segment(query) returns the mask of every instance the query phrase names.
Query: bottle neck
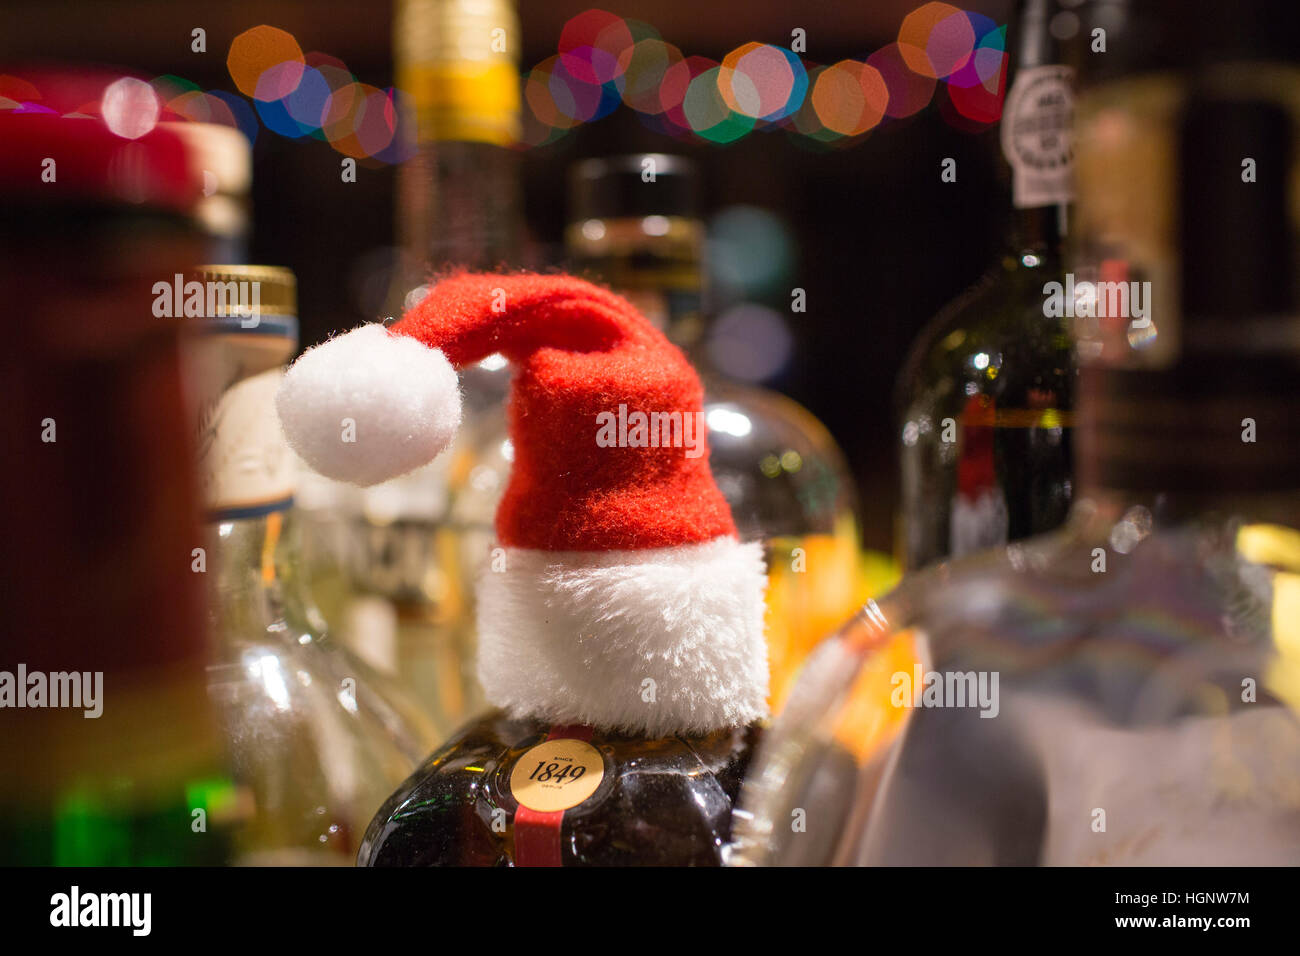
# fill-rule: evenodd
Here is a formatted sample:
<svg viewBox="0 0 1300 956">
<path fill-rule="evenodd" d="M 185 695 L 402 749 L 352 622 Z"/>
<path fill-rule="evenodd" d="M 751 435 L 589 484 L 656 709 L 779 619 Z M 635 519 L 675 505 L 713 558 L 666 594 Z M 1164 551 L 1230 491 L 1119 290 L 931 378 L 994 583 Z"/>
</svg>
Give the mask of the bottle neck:
<svg viewBox="0 0 1300 956">
<path fill-rule="evenodd" d="M 1012 58 L 999 128 L 1001 154 L 1010 171 L 1013 208 L 1010 231 L 1016 252 L 1034 252 L 1058 260 L 1069 223 L 1069 205 L 1073 200 L 1074 71 L 1065 63 L 1064 47 L 1051 35 L 1050 24 L 1058 6 L 1051 0 L 1021 0 L 1007 39 Z"/>
<path fill-rule="evenodd" d="M 219 633 L 221 641 L 246 640 L 253 635 L 297 629 L 292 639 L 308 642 L 318 641 L 325 628 L 311 600 L 301 560 L 298 531 L 292 507 L 252 517 L 216 521 L 209 525 L 212 557 L 216 565 L 216 593 L 213 607 L 219 609 Z"/>
<path fill-rule="evenodd" d="M 517 265 L 520 249 L 520 192 L 517 154 L 494 143 L 442 140 L 422 143 L 416 156 L 405 162 L 399 172 L 398 192 L 399 198 L 398 221 L 400 241 L 419 277 L 427 277 L 427 269 L 441 270 L 452 266 L 488 270 Z"/>
<path fill-rule="evenodd" d="M 704 336 L 708 319 L 706 307 L 706 273 L 703 256 L 705 229 L 701 220 L 682 216 L 629 216 L 589 219 L 571 223 L 566 233 L 566 250 L 577 271 L 592 276 L 632 300 L 641 312 L 677 345 L 692 354 Z"/>
<path fill-rule="evenodd" d="M 520 240 L 520 191 L 517 153 L 510 148 L 519 139 L 521 110 L 518 59 L 521 48 L 517 13 L 511 0 L 478 0 L 473 4 L 452 0 L 400 0 L 394 7 L 394 56 L 397 86 L 410 92 L 414 123 L 411 155 L 399 165 L 396 210 L 398 240 L 406 258 L 403 295 L 435 272 L 455 266 L 483 270 L 518 267 Z"/>
<path fill-rule="evenodd" d="M 1013 209 L 1010 217 L 1009 236 L 1012 253 L 1018 256 L 1032 254 L 1051 262 L 1062 262 L 1064 246 L 1068 231 L 1070 216 L 1070 208 L 1067 202 L 1049 205 Z"/>
</svg>

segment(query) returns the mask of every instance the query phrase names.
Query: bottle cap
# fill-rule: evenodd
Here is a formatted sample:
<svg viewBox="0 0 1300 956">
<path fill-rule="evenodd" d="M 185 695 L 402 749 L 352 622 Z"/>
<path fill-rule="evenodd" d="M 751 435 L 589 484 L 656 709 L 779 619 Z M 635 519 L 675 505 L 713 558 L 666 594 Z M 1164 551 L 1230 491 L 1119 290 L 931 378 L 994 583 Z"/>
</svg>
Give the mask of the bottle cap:
<svg viewBox="0 0 1300 956">
<path fill-rule="evenodd" d="M 199 266 L 196 277 L 201 281 L 228 282 L 257 282 L 259 286 L 260 309 L 263 314 L 297 317 L 296 278 L 292 270 L 282 266 L 230 264 L 217 264 Z M 237 302 L 219 302 L 208 318 L 236 316 L 244 314 Z"/>
<path fill-rule="evenodd" d="M 394 18 L 394 45 L 398 88 L 410 94 L 417 114 L 418 139 L 421 143 L 440 140 L 482 142 L 506 146 L 518 140 L 521 100 L 518 64 L 520 46 L 518 16 L 509 0 L 402 0 L 396 6 Z"/>
</svg>

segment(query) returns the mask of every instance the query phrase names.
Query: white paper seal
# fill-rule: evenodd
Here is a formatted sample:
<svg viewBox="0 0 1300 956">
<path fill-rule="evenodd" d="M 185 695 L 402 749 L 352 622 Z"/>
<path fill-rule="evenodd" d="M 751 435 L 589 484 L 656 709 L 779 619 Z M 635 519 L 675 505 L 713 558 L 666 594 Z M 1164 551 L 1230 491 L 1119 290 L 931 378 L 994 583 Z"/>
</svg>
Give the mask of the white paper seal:
<svg viewBox="0 0 1300 956">
<path fill-rule="evenodd" d="M 1018 209 L 1070 203 L 1073 199 L 1072 165 L 1073 161 L 1072 125 L 1074 108 L 1073 69 L 1060 65 L 1047 65 L 1020 70 L 1006 98 L 1001 123 L 1001 146 L 1013 173 L 1013 203 Z"/>
</svg>

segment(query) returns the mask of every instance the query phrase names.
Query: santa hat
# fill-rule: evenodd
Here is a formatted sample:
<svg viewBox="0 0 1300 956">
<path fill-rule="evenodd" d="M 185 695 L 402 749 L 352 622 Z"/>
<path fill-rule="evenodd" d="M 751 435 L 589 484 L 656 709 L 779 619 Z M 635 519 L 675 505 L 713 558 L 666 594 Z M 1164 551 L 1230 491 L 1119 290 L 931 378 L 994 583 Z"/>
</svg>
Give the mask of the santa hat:
<svg viewBox="0 0 1300 956">
<path fill-rule="evenodd" d="M 745 725 L 766 714 L 767 666 L 763 629 L 765 573 L 761 545 L 739 543 L 731 513 L 709 470 L 700 381 L 685 356 L 625 300 L 595 285 L 566 276 L 457 274 L 440 282 L 391 329 L 369 324 L 311 349 L 287 372 L 276 402 L 289 444 L 317 471 L 340 480 L 367 485 L 395 477 L 429 461 L 452 440 L 461 418 L 456 368 L 500 352 L 516 365 L 507 415 L 514 452 L 512 472 L 495 520 L 505 559 L 492 562 L 480 579 L 478 603 L 479 676 L 489 700 L 514 716 L 589 725 L 655 737 Z"/>
</svg>

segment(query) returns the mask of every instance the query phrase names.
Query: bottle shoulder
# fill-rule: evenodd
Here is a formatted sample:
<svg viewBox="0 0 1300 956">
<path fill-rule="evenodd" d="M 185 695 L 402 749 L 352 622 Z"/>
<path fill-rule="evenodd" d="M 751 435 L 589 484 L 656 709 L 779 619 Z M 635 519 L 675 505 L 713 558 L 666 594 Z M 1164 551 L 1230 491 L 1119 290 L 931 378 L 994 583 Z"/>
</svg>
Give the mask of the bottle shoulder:
<svg viewBox="0 0 1300 956">
<path fill-rule="evenodd" d="M 1028 268 L 1014 262 L 1000 265 L 940 311 L 920 333 L 906 357 L 898 380 L 897 399 L 900 410 L 941 400 L 962 401 L 975 394 L 989 394 L 1014 404 L 1050 402 L 1059 406 L 1070 389 L 1074 373 L 1073 341 L 1064 320 L 1046 314 L 1043 285 L 1061 278 L 1052 264 Z"/>
</svg>

